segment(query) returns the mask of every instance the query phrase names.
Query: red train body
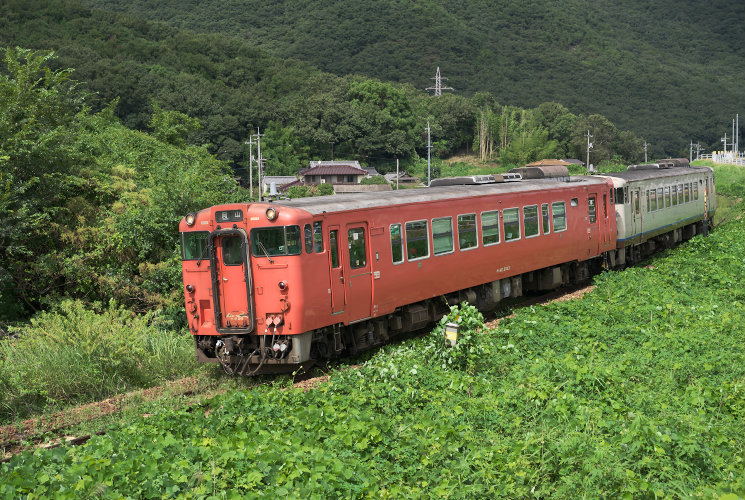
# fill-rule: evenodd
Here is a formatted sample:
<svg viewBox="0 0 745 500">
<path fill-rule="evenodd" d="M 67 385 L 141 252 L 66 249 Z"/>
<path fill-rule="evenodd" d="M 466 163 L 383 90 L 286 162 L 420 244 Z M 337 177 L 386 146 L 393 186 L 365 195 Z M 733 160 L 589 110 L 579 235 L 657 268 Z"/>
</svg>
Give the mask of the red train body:
<svg viewBox="0 0 745 500">
<path fill-rule="evenodd" d="M 220 362 L 226 371 L 247 374 L 295 370 L 301 365 L 378 345 L 403 332 L 415 330 L 441 317 L 448 305 L 466 300 L 482 309 L 492 308 L 503 298 L 520 296 L 524 290 L 546 290 L 586 278 L 608 261 L 628 261 L 618 258 L 616 218 L 613 180 L 607 177 L 585 176 L 562 179 L 543 179 L 313 198 L 265 203 L 247 203 L 216 206 L 187 216 L 180 224 L 183 248 L 183 269 L 187 316 L 200 362 Z"/>
</svg>

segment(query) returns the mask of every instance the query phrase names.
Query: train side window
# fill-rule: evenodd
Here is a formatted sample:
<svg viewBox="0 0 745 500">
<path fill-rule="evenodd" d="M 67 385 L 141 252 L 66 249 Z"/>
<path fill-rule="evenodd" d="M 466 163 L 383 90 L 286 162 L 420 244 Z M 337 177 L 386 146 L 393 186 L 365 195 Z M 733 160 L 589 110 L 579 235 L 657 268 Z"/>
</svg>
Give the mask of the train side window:
<svg viewBox="0 0 745 500">
<path fill-rule="evenodd" d="M 577 207 L 578 205 L 578 198 L 572 198 L 570 201 L 570 206 L 573 207 Z"/>
<path fill-rule="evenodd" d="M 316 253 L 322 253 L 324 250 L 323 238 L 322 229 L 322 221 L 315 221 L 313 224 L 313 231 L 314 249 Z"/>
<path fill-rule="evenodd" d="M 665 207 L 670 207 L 671 205 L 670 190 L 670 186 L 665 186 L 664 191 Z"/>
<path fill-rule="evenodd" d="M 671 188 L 671 201 L 673 206 L 676 206 L 678 203 L 678 198 L 677 185 L 673 185 Z"/>
<path fill-rule="evenodd" d="M 615 199 L 616 204 L 621 204 L 625 203 L 623 188 L 616 188 L 615 191 Z"/>
<path fill-rule="evenodd" d="M 527 238 L 533 237 L 539 235 L 538 208 L 537 204 L 530 206 L 523 206 L 523 224 L 525 236 Z"/>
<path fill-rule="evenodd" d="M 445 217 L 432 219 L 433 249 L 435 255 L 441 255 L 454 252 L 453 241 L 453 234 L 452 217 Z"/>
<path fill-rule="evenodd" d="M 646 212 L 650 212 L 651 210 L 650 198 L 650 194 L 649 190 L 646 190 L 647 208 Z"/>
<path fill-rule="evenodd" d="M 678 204 L 683 204 L 683 184 L 678 184 Z"/>
<path fill-rule="evenodd" d="M 484 246 L 496 244 L 500 242 L 499 219 L 499 212 L 495 210 L 496 211 L 481 212 L 481 219 L 482 241 Z"/>
<path fill-rule="evenodd" d="M 392 260 L 393 264 L 398 264 L 403 262 L 403 242 L 401 228 L 401 224 L 393 224 L 390 226 L 391 244 Z"/>
<path fill-rule="evenodd" d="M 588 210 L 589 222 L 594 224 L 597 220 L 596 207 L 596 199 L 594 196 L 590 196 L 589 198 L 588 196 Z"/>
<path fill-rule="evenodd" d="M 684 186 L 684 202 L 687 203 L 690 201 L 690 185 L 689 183 L 685 183 Z"/>
<path fill-rule="evenodd" d="M 550 223 L 549 204 L 542 204 L 542 224 L 543 234 L 550 234 Z"/>
<path fill-rule="evenodd" d="M 637 215 L 639 215 L 641 209 L 640 204 L 639 193 L 637 190 L 636 192 L 632 192 L 632 196 L 634 201 L 634 210 Z"/>
<path fill-rule="evenodd" d="M 305 248 L 306 253 L 313 253 L 313 236 L 312 229 L 310 224 L 305 224 L 304 228 L 304 232 Z"/>
<path fill-rule="evenodd" d="M 407 253 L 407 259 L 411 261 L 425 258 L 429 256 L 428 223 L 426 220 L 407 222 L 405 225 Z"/>
<path fill-rule="evenodd" d="M 505 240 L 506 242 L 520 239 L 519 208 L 518 208 L 503 209 L 503 222 L 505 234 Z"/>
<path fill-rule="evenodd" d="M 664 192 L 663 188 L 659 188 L 657 189 L 658 209 L 662 210 L 665 206 L 664 199 Z"/>
<path fill-rule="evenodd" d="M 565 202 L 553 202 L 551 208 L 552 213 L 553 217 L 553 231 L 558 232 L 566 230 L 567 226 L 566 215 Z"/>
<path fill-rule="evenodd" d="M 694 200 L 698 200 L 698 183 L 694 182 L 693 184 L 694 190 Z"/>
<path fill-rule="evenodd" d="M 651 204 L 650 211 L 656 211 L 657 209 L 657 202 L 656 191 L 657 190 L 653 189 L 648 192 L 649 199 L 651 200 Z"/>
<path fill-rule="evenodd" d="M 331 259 L 331 264 L 332 268 L 339 268 L 338 245 L 338 230 L 331 230 L 329 234 L 330 253 Z"/>
<path fill-rule="evenodd" d="M 366 266 L 366 254 L 365 235 L 364 228 L 353 228 L 348 230 L 349 265 L 351 269 L 358 269 Z"/>
<path fill-rule="evenodd" d="M 461 250 L 466 250 L 478 247 L 478 240 L 476 222 L 476 214 L 474 213 L 470 214 L 459 215 L 457 221 L 458 228 L 459 248 Z"/>
</svg>

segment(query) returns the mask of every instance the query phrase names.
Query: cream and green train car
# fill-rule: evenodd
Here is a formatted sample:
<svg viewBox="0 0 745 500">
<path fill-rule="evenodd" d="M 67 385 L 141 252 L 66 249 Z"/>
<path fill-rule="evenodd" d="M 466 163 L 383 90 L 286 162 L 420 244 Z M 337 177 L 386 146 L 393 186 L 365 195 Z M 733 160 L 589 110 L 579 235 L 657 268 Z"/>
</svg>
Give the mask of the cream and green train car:
<svg viewBox="0 0 745 500">
<path fill-rule="evenodd" d="M 633 165 L 625 172 L 606 174 L 613 181 L 617 224 L 617 252 L 610 252 L 611 266 L 635 263 L 662 247 L 667 248 L 691 238 L 697 234 L 708 232 L 716 206 L 713 169 L 706 167 L 689 167 L 687 160 L 678 161 L 673 165 L 664 161 L 656 164 Z"/>
</svg>

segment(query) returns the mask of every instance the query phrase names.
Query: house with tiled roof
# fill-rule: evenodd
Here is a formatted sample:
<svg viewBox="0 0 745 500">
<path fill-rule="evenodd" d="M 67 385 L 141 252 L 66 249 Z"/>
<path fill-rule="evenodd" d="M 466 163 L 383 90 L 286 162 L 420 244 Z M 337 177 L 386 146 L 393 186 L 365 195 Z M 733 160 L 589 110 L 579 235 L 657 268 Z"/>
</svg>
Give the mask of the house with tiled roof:
<svg viewBox="0 0 745 500">
<path fill-rule="evenodd" d="M 311 161 L 309 168 L 301 170 L 299 174 L 303 179 L 305 185 L 327 183 L 334 185 L 339 184 L 359 184 L 362 179 L 368 175 L 368 171 L 361 167 L 357 161 Z"/>
</svg>

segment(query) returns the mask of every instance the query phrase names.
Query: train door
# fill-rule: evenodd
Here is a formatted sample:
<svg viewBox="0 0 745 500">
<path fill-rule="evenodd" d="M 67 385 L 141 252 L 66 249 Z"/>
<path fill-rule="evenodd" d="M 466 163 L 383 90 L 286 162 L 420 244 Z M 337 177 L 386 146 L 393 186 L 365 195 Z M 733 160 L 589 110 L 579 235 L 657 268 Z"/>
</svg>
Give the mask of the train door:
<svg viewBox="0 0 745 500">
<path fill-rule="evenodd" d="M 253 330 L 253 301 L 251 295 L 252 287 L 249 268 L 248 249 L 246 234 L 241 230 L 227 230 L 213 233 L 211 253 L 213 262 L 212 269 L 213 295 L 216 327 L 219 333 L 245 333 Z"/>
<path fill-rule="evenodd" d="M 640 233 L 642 228 L 641 203 L 639 188 L 631 191 L 630 215 L 631 229 L 631 233 L 625 236 L 628 238 L 634 237 Z"/>
<path fill-rule="evenodd" d="M 598 253 L 600 244 L 600 238 L 597 219 L 597 193 L 590 193 L 588 196 L 588 240 L 590 240 L 590 248 L 588 248 L 588 253 L 593 252 Z"/>
<path fill-rule="evenodd" d="M 339 245 L 339 225 L 329 226 L 329 265 L 331 277 L 330 283 L 330 287 L 332 310 L 332 314 L 340 314 L 344 312 L 346 303 L 344 277 L 344 270 L 341 264 Z"/>
<path fill-rule="evenodd" d="M 360 222 L 347 225 L 343 237 L 344 242 L 342 254 L 342 265 L 346 279 L 347 312 L 350 323 L 351 322 L 371 317 L 372 290 L 372 265 L 369 254 L 369 235 L 367 223 Z"/>
</svg>

